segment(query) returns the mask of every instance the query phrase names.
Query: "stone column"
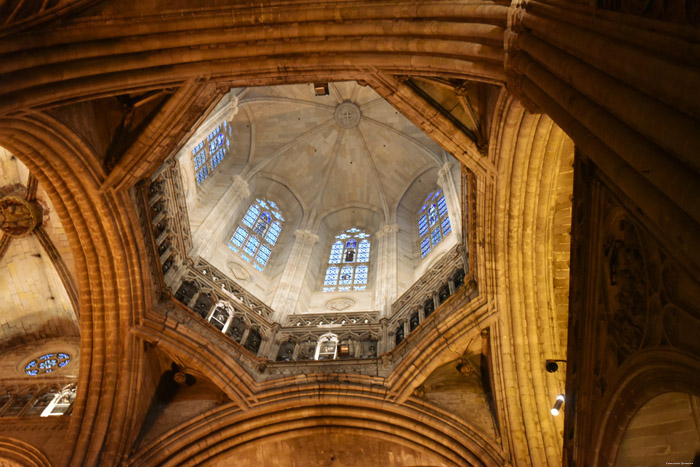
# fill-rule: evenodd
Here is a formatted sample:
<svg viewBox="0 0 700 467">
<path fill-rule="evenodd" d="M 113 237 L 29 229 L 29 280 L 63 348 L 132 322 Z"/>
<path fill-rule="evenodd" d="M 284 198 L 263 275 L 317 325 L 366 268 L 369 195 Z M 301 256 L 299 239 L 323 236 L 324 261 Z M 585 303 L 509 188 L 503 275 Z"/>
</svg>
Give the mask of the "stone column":
<svg viewBox="0 0 700 467">
<path fill-rule="evenodd" d="M 242 215 L 241 203 L 249 198 L 250 192 L 248 182 L 239 175 L 235 175 L 231 185 L 200 225 L 193 237 L 193 250 L 190 256 L 194 258 L 198 256 L 211 260 L 212 254 L 221 243 L 225 243 L 233 232 L 234 227 Z"/>
<path fill-rule="evenodd" d="M 294 232 L 295 240 L 284 270 L 272 301 L 271 308 L 276 311 L 273 316 L 273 321 L 277 322 L 281 322 L 285 316 L 294 312 L 305 276 L 313 248 L 319 239 L 318 235 L 308 230 L 298 230 Z"/>
<path fill-rule="evenodd" d="M 380 313 L 380 317 L 389 317 L 391 310 L 391 305 L 397 296 L 398 282 L 397 260 L 398 250 L 397 245 L 399 228 L 398 224 L 389 224 L 382 227 L 376 234 L 377 256 L 377 264 L 376 269 L 374 306 Z"/>
<path fill-rule="evenodd" d="M 447 162 L 442 166 L 438 172 L 438 177 L 437 182 L 444 194 L 449 214 L 452 231 L 456 234 L 458 239 L 462 239 L 461 210 L 460 196 L 458 189 L 451 172 L 452 162 Z"/>
</svg>

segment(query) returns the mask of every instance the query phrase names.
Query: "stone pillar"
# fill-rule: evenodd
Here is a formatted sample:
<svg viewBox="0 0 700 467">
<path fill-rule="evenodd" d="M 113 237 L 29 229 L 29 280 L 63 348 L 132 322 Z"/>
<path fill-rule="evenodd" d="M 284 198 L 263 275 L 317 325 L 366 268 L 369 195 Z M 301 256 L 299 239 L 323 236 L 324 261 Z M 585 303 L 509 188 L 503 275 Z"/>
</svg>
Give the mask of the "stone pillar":
<svg viewBox="0 0 700 467">
<path fill-rule="evenodd" d="M 193 244 L 195 246 L 190 256 L 195 259 L 198 255 L 210 261 L 214 251 L 222 242 L 226 242 L 229 236 L 233 234 L 233 229 L 241 216 L 241 203 L 249 198 L 250 192 L 248 182 L 239 175 L 234 175 L 232 184 L 210 212 L 194 234 Z"/>
<path fill-rule="evenodd" d="M 319 239 L 318 235 L 308 230 L 298 230 L 294 232 L 295 240 L 284 270 L 272 301 L 271 308 L 276 311 L 273 316 L 273 321 L 281 323 L 285 316 L 294 312 L 305 276 L 313 248 Z"/>
<path fill-rule="evenodd" d="M 449 214 L 452 231 L 457 235 L 458 239 L 462 238 L 461 212 L 460 195 L 458 189 L 451 172 L 452 163 L 448 162 L 443 165 L 438 172 L 438 177 L 437 182 L 444 194 Z"/>
<path fill-rule="evenodd" d="M 397 267 L 398 245 L 397 246 L 399 228 L 398 224 L 389 224 L 382 227 L 376 234 L 377 256 L 377 264 L 376 268 L 374 308 L 380 312 L 380 317 L 389 317 L 391 310 L 391 305 L 396 298 L 398 286 L 398 274 Z"/>
</svg>

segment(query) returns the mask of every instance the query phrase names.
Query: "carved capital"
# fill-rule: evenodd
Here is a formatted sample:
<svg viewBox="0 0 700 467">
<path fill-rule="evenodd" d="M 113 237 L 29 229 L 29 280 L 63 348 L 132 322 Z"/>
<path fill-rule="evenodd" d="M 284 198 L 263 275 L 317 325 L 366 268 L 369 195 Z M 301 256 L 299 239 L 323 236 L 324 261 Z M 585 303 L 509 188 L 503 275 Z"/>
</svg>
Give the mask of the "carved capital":
<svg viewBox="0 0 700 467">
<path fill-rule="evenodd" d="M 294 235 L 297 241 L 304 242 L 309 245 L 312 245 L 319 241 L 319 236 L 313 232 L 308 230 L 300 230 L 295 230 Z"/>
<path fill-rule="evenodd" d="M 397 224 L 385 224 L 376 234 L 377 238 L 380 239 L 384 238 L 387 235 L 393 233 L 397 233 L 399 230 L 399 225 Z"/>
<path fill-rule="evenodd" d="M 451 162 L 447 162 L 439 169 L 437 179 L 438 184 L 444 189 L 444 186 L 449 179 L 451 175 L 451 169 L 453 164 Z"/>
<path fill-rule="evenodd" d="M 248 181 L 239 175 L 237 174 L 233 176 L 232 189 L 235 195 L 240 199 L 244 199 L 250 196 L 250 192 L 249 185 Z"/>
</svg>

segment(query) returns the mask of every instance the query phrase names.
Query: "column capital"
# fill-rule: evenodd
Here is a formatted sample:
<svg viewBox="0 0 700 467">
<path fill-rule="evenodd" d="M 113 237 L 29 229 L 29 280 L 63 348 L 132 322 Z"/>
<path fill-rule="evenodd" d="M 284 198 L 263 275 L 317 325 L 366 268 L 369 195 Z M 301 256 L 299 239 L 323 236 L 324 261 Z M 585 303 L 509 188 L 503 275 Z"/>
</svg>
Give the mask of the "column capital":
<svg viewBox="0 0 700 467">
<path fill-rule="evenodd" d="M 238 112 L 239 108 L 239 101 L 238 97 L 234 93 L 232 88 L 230 92 L 229 91 L 230 101 L 228 107 L 228 115 L 226 118 L 227 121 L 232 122 Z"/>
<path fill-rule="evenodd" d="M 383 226 L 377 231 L 376 235 L 378 239 L 380 239 L 389 234 L 398 232 L 400 230 L 398 224 L 386 224 Z"/>
<path fill-rule="evenodd" d="M 294 235 L 297 240 L 302 241 L 308 242 L 310 244 L 315 244 L 319 240 L 319 236 L 315 233 L 309 230 L 298 229 L 294 233 Z"/>
<path fill-rule="evenodd" d="M 437 176 L 438 185 L 442 186 L 447 179 L 451 176 L 451 169 L 454 163 L 450 162 L 446 162 L 438 171 L 438 178 Z"/>
<path fill-rule="evenodd" d="M 231 187 L 233 192 L 241 199 L 247 198 L 250 194 L 249 184 L 247 180 L 245 180 L 241 175 L 237 174 L 232 177 L 232 183 Z"/>
</svg>

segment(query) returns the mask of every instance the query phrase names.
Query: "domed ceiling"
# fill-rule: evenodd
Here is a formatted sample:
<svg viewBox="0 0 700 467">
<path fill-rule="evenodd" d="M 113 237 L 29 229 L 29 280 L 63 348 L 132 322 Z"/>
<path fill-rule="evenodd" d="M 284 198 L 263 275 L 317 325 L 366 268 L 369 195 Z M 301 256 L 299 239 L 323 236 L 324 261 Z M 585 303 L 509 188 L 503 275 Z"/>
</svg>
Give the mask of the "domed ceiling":
<svg viewBox="0 0 700 467">
<path fill-rule="evenodd" d="M 233 170 L 248 181 L 260 176 L 280 181 L 298 198 L 307 220 L 317 224 L 325 215 L 350 206 L 365 207 L 377 212 L 385 222 L 393 222 L 397 206 L 413 181 L 432 168 L 439 168 L 451 157 L 375 92 L 354 82 L 330 83 L 328 96 L 315 96 L 312 84 L 253 88 L 232 91 L 232 109 L 237 102 L 236 116 L 231 120 L 235 140 L 227 164 L 222 164 L 221 171 Z M 230 110 L 225 109 L 218 113 L 225 119 Z"/>
</svg>

